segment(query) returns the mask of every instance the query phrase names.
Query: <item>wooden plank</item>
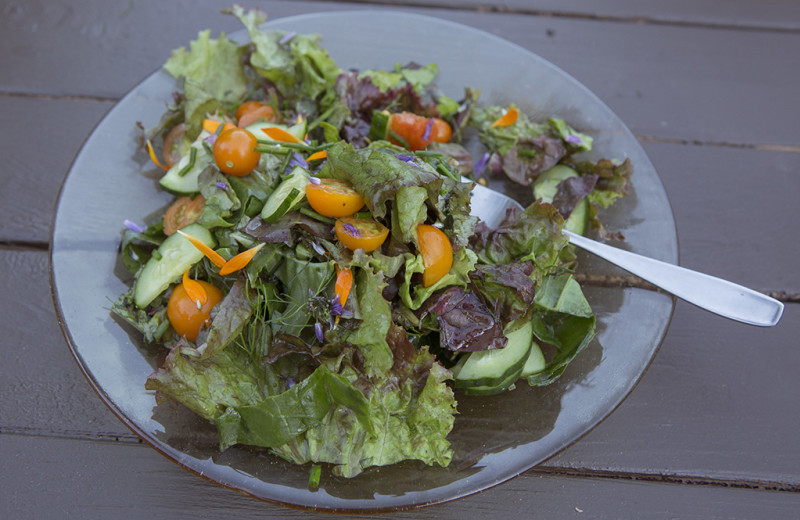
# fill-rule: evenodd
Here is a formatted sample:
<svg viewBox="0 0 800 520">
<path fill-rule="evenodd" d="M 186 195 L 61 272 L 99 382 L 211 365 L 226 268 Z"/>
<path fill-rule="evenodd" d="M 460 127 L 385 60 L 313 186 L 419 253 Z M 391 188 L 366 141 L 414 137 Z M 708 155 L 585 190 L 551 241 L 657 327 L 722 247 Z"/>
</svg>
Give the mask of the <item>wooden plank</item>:
<svg viewBox="0 0 800 520">
<path fill-rule="evenodd" d="M 74 157 L 93 128 L 113 104 L 107 101 L 41 99 L 0 95 L 0 113 L 4 122 L 27 122 L 15 125 L 14 131 L 8 131 L 0 142 L 0 154 L 3 158 L 2 172 L 3 188 L 0 193 L 0 242 L 29 242 L 48 243 L 51 224 L 60 186 Z"/>
<path fill-rule="evenodd" d="M 4 466 L 17 468 L 14 474 L 0 473 L 0 514 L 5 518 L 46 520 L 63 518 L 102 519 L 124 519 L 264 518 L 290 518 L 323 519 L 330 515 L 298 511 L 263 503 L 211 484 L 177 467 L 146 447 L 107 442 L 98 442 L 3 435 L 0 456 Z M 528 473 L 495 488 L 457 501 L 416 511 L 395 513 L 391 517 L 401 519 L 426 518 L 436 519 L 489 518 L 523 519 L 538 518 L 694 519 L 723 518 L 733 519 L 766 518 L 777 520 L 795 518 L 800 502 L 800 494 L 708 486 L 681 485 L 612 479 L 579 478 L 537 473 Z M 371 514 L 361 518 L 380 519 L 386 516 Z"/>
<path fill-rule="evenodd" d="M 800 491 L 800 454 L 796 446 L 796 433 L 800 427 L 800 416 L 796 412 L 796 396 L 800 394 L 800 381 L 796 375 L 800 365 L 800 351 L 796 348 L 800 325 L 800 304 L 788 305 L 782 320 L 775 328 L 765 329 L 739 324 L 709 314 L 684 303 L 679 303 L 666 339 L 649 369 L 637 387 L 618 410 L 575 445 L 545 463 L 549 466 L 614 473 L 637 473 L 643 470 L 649 476 L 692 482 L 691 474 L 736 485 L 746 482 L 764 487 Z"/>
<path fill-rule="evenodd" d="M 800 139 L 798 106 L 792 104 L 800 78 L 800 68 L 786 65 L 797 62 L 794 49 L 800 48 L 800 33 L 773 32 L 645 24 L 574 18 L 479 13 L 474 11 L 417 8 L 413 11 L 445 18 L 486 30 L 538 53 L 575 76 L 618 112 L 637 134 L 673 139 L 796 146 Z M 34 0 L 13 8 L 12 15 L 0 20 L 0 27 L 14 51 L 6 56 L 6 69 L 14 72 L 3 76 L 0 91 L 117 98 L 161 65 L 172 47 L 186 44 L 201 29 L 236 30 L 236 20 L 219 15 L 215 4 L 207 1 L 197 4 L 144 1 L 124 6 L 97 1 L 53 8 L 42 0 Z M 364 4 L 345 4 L 325 2 L 269 2 L 262 5 L 275 18 L 302 12 L 348 8 L 364 8 Z M 72 65 L 65 70 L 59 65 L 67 60 Z M 126 67 L 114 67 L 122 59 Z"/>
<path fill-rule="evenodd" d="M 593 474 L 642 475 L 652 479 L 664 475 L 672 479 L 731 482 L 782 488 L 800 488 L 800 455 L 794 448 L 795 433 L 800 427 L 800 418 L 795 412 L 795 396 L 800 394 L 800 380 L 795 377 L 800 361 L 800 352 L 793 347 L 800 332 L 800 304 L 789 305 L 782 323 L 772 330 L 749 327 L 719 318 L 685 304 L 680 304 L 663 347 L 639 386 L 614 414 L 585 438 L 544 465 L 554 470 Z M 0 367 L 0 432 L 37 436 L 94 439 L 115 439 L 136 443 L 136 439 L 103 405 L 78 370 L 57 327 L 47 285 L 47 256 L 42 252 L 0 249 L 0 292 L 19 296 L 0 302 L 3 352 L 13 352 Z M 753 423 L 770 426 L 753 428 Z"/>
<path fill-rule="evenodd" d="M 659 0 L 615 0 L 600 2 L 593 0 L 539 0 L 534 3 L 527 0 L 417 0 L 409 1 L 387 0 L 364 0 L 359 2 L 366 4 L 433 6 L 455 9 L 470 9 L 493 12 L 510 12 L 557 17 L 576 17 L 594 19 L 604 19 L 656 24 L 694 25 L 714 27 L 731 27 L 766 30 L 795 31 L 800 30 L 800 5 L 790 0 L 761 3 L 748 0 L 707 0 L 700 2 L 693 0 L 673 0 L 666 2 Z"/>
</svg>

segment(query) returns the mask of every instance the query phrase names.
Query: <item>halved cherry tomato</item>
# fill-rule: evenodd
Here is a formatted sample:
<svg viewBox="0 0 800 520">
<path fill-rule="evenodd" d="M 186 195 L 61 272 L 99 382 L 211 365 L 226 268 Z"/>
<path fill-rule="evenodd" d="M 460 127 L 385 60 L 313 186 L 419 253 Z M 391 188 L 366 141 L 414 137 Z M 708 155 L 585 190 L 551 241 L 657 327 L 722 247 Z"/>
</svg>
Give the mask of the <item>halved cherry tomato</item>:
<svg viewBox="0 0 800 520">
<path fill-rule="evenodd" d="M 258 104 L 258 106 L 253 106 L 245 111 L 243 111 L 240 116 L 237 109 L 238 126 L 241 128 L 248 126 L 258 121 L 272 122 L 276 122 L 277 120 L 273 107 L 268 105 Z"/>
<path fill-rule="evenodd" d="M 345 181 L 336 179 L 322 178 L 318 184 L 309 182 L 306 186 L 306 196 L 311 207 L 321 215 L 334 218 L 351 216 L 360 210 L 364 205 L 364 199 Z"/>
<path fill-rule="evenodd" d="M 176 231 L 197 221 L 204 209 L 205 200 L 202 195 L 198 195 L 193 199 L 187 195 L 178 199 L 169 207 L 163 217 L 164 233 L 169 236 L 176 232 Z"/>
<path fill-rule="evenodd" d="M 335 231 L 338 239 L 344 246 L 351 250 L 362 249 L 366 252 L 370 252 L 380 247 L 387 238 L 390 230 L 380 223 L 371 219 L 359 219 L 351 217 L 342 217 L 335 222 Z"/>
<path fill-rule="evenodd" d="M 213 157 L 220 170 L 229 175 L 241 177 L 247 175 L 257 166 L 261 156 L 260 152 L 254 151 L 258 144 L 256 137 L 247 130 L 240 128 L 231 128 L 222 132 L 215 141 L 213 149 Z"/>
<path fill-rule="evenodd" d="M 417 243 L 423 260 L 423 264 L 425 268 L 423 274 L 423 287 L 429 287 L 438 281 L 449 272 L 453 262 L 452 246 L 449 239 L 446 234 L 432 225 L 422 224 L 417 227 Z"/>
<path fill-rule="evenodd" d="M 254 101 L 247 101 L 241 104 L 237 109 L 235 113 L 237 120 L 241 118 L 243 114 L 264 105 L 261 102 L 252 100 Z"/>
<path fill-rule="evenodd" d="M 410 150 L 414 151 L 424 149 L 432 142 L 440 142 L 444 143 L 449 142 L 452 132 L 451 128 L 444 120 L 437 118 L 427 118 L 408 112 L 397 113 L 392 115 L 387 126 L 387 133 L 389 140 L 395 144 L 402 144 L 391 137 L 392 132 L 404 140 L 405 140 Z M 429 134 L 425 140 L 428 125 L 431 125 Z"/>
<path fill-rule="evenodd" d="M 202 327 L 210 318 L 209 314 L 212 308 L 222 300 L 223 294 L 216 286 L 204 281 L 195 281 L 202 286 L 207 295 L 206 302 L 198 306 L 198 301 L 190 299 L 182 283 L 176 286 L 167 304 L 167 316 L 172 327 L 179 336 L 184 336 L 191 341 L 195 341 Z"/>
<path fill-rule="evenodd" d="M 185 124 L 182 123 L 172 128 L 164 139 L 163 146 L 163 155 L 166 166 L 171 167 L 180 160 L 184 146 L 185 148 L 184 138 L 186 130 Z"/>
</svg>

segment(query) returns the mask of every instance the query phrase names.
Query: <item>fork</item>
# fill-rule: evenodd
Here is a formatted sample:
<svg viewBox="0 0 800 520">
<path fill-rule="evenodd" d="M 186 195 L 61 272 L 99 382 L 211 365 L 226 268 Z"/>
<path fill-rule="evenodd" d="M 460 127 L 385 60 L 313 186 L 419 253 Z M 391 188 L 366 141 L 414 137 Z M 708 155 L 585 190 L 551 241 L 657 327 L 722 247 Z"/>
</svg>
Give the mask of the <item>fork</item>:
<svg viewBox="0 0 800 520">
<path fill-rule="evenodd" d="M 767 327 L 776 325 L 781 318 L 784 308 L 783 303 L 766 295 L 732 282 L 600 243 L 563 229 L 572 244 L 592 253 L 670 293 L 675 296 L 706 310 L 733 320 L 752 325 Z M 471 214 L 478 217 L 493 229 L 505 219 L 507 209 L 523 209 L 521 205 L 509 197 L 476 183 L 473 188 L 471 202 Z"/>
</svg>

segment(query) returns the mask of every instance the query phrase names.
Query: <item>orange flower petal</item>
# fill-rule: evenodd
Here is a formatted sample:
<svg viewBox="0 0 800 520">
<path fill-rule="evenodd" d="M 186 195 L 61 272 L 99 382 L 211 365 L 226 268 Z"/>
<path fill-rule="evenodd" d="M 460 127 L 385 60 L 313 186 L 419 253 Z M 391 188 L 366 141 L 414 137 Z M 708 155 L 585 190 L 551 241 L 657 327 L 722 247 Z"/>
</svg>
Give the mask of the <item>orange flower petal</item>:
<svg viewBox="0 0 800 520">
<path fill-rule="evenodd" d="M 150 141 L 147 139 L 146 144 L 151 161 L 159 167 L 164 170 L 169 170 L 169 168 L 161 163 L 157 157 Z"/>
<path fill-rule="evenodd" d="M 307 159 L 307 161 L 310 161 L 327 158 L 327 154 L 326 150 L 322 150 L 322 151 L 317 152 L 310 155 Z"/>
<path fill-rule="evenodd" d="M 341 269 L 336 265 L 337 277 L 335 283 L 335 293 L 339 298 L 341 305 L 345 306 L 353 285 L 353 274 L 351 269 Z"/>
<path fill-rule="evenodd" d="M 188 269 L 183 275 L 182 280 L 182 284 L 187 295 L 192 300 L 198 303 L 198 308 L 207 302 L 208 298 L 207 293 L 201 284 L 194 280 L 188 277 Z"/>
<path fill-rule="evenodd" d="M 186 238 L 212 262 L 218 267 L 223 267 L 227 261 L 222 256 L 199 240 L 191 236 L 180 230 L 176 231 Z"/>
<path fill-rule="evenodd" d="M 280 128 L 276 127 L 268 127 L 261 130 L 265 133 L 272 139 L 279 142 L 294 143 L 302 144 L 303 141 L 286 131 Z"/>
<path fill-rule="evenodd" d="M 236 255 L 226 262 L 221 268 L 219 274 L 223 276 L 229 274 L 230 274 L 243 268 L 250 262 L 255 255 L 265 244 L 263 243 L 256 246 Z"/>
<path fill-rule="evenodd" d="M 503 127 L 508 126 L 516 122 L 518 118 L 519 113 L 517 108 L 510 108 L 504 115 L 493 122 L 489 127 Z"/>
<path fill-rule="evenodd" d="M 223 122 L 217 121 L 210 119 L 203 119 L 202 126 L 204 130 L 212 134 L 217 133 L 221 125 L 223 125 L 223 131 L 232 128 L 236 128 L 236 126 L 228 122 Z"/>
</svg>

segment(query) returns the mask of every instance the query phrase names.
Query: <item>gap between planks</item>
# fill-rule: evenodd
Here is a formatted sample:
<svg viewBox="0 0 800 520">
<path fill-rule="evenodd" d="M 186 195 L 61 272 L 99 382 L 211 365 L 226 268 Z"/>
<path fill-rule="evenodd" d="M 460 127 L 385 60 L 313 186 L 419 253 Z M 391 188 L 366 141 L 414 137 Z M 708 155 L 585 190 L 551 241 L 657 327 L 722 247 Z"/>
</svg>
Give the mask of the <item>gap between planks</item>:
<svg viewBox="0 0 800 520">
<path fill-rule="evenodd" d="M 424 8 L 459 11 L 472 11 L 484 13 L 492 13 L 531 16 L 547 18 L 559 18 L 621 23 L 646 24 L 668 26 L 743 31 L 800 34 L 800 28 L 792 27 L 780 27 L 750 23 L 735 24 L 722 22 L 700 21 L 692 21 L 676 19 L 662 19 L 645 16 L 627 16 L 607 14 L 598 14 L 520 7 L 511 7 L 506 5 L 480 4 L 471 5 L 455 4 L 443 4 L 433 1 L 388 1 L 348 0 L 352 3 L 403 8 Z M 323 2 L 338 2 L 338 0 L 319 0 Z"/>
</svg>

